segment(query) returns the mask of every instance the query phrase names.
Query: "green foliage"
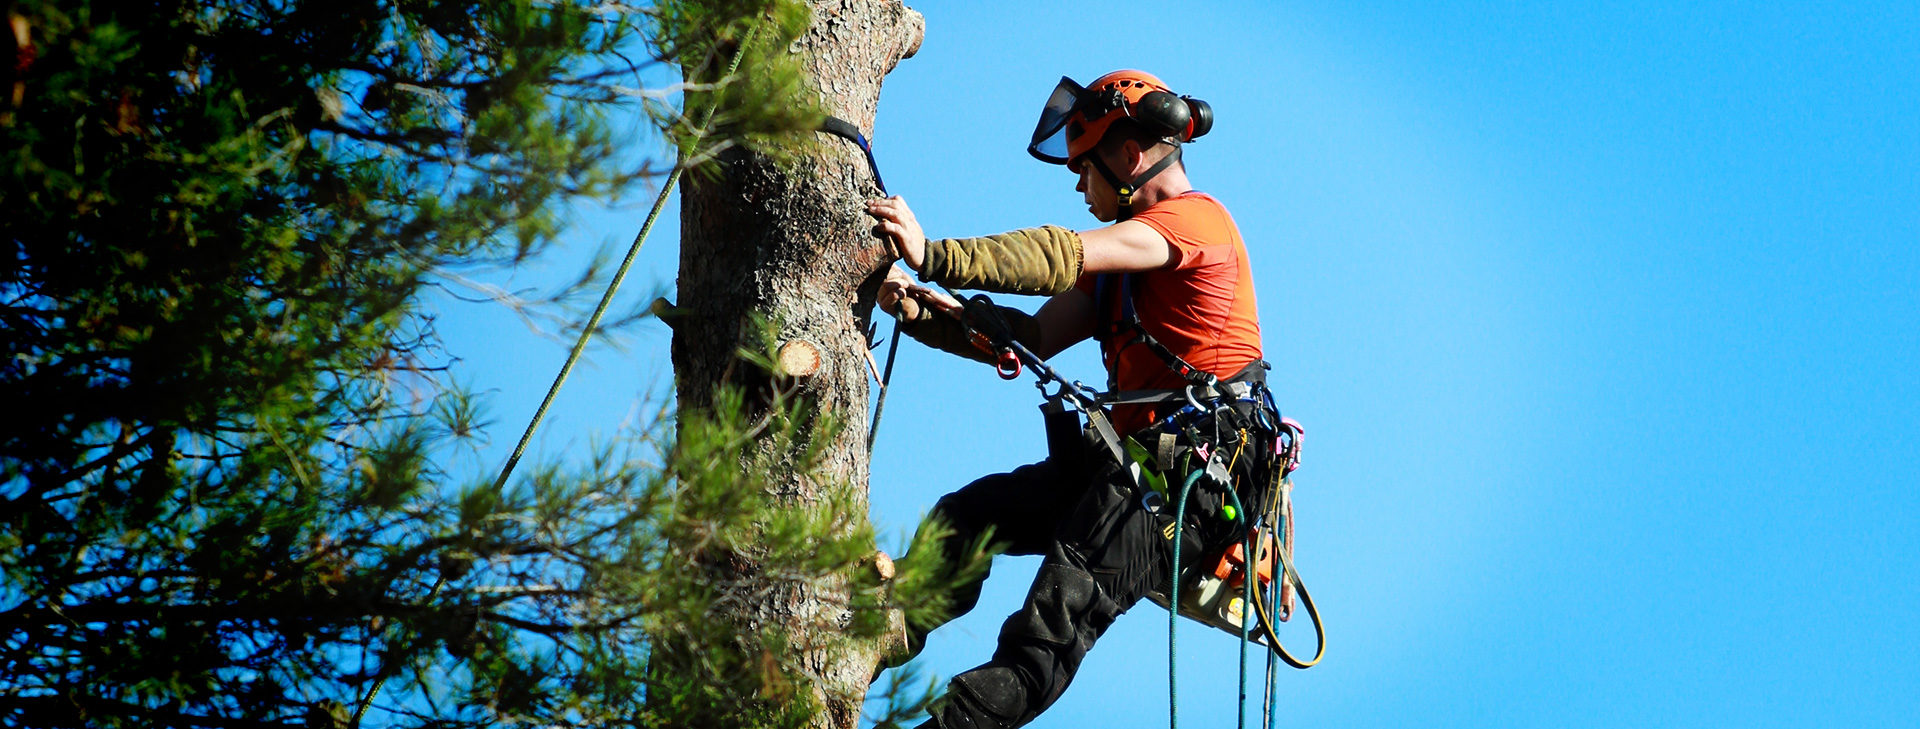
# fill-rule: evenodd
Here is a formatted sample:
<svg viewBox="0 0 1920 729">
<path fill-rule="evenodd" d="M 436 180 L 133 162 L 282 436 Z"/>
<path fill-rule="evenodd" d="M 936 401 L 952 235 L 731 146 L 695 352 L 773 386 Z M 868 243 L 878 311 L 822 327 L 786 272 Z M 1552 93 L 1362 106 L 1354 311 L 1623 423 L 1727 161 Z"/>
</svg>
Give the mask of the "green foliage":
<svg viewBox="0 0 1920 729">
<path fill-rule="evenodd" d="M 815 510 L 772 505 L 741 464 L 746 444 L 806 435 L 834 424 L 794 419 L 788 402 L 745 421 L 724 407 L 639 461 L 647 435 L 564 468 L 546 466 L 499 493 L 487 478 L 463 487 L 437 466 L 482 423 L 472 399 L 447 381 L 449 364 L 418 304 L 422 289 L 454 267 L 521 261 L 553 241 L 568 197 L 613 195 L 641 173 L 623 167 L 608 116 L 632 95 L 622 50 L 645 42 L 697 74 L 692 109 L 717 96 L 722 110 L 705 129 L 660 102 L 647 105 L 694 162 L 727 145 L 766 145 L 818 118 L 787 53 L 753 53 L 731 79 L 703 75 L 747 38 L 751 48 L 783 48 L 807 23 L 793 2 L 666 3 L 644 17 L 593 3 L 435 0 L 26 2 L 11 5 L 8 18 L 28 39 L 0 75 L 0 175 L 9 265 L 0 268 L 0 389 L 8 401 L 0 439 L 0 721 L 13 726 L 476 726 L 506 723 L 658 725 L 681 708 L 750 699 L 708 723 L 794 725 L 811 707 L 795 695 L 787 631 L 750 636 L 689 634 L 735 593 L 688 567 L 688 558 L 737 553 L 794 584 L 856 580 L 873 539 L 846 483 Z M 833 641 L 872 640 L 891 594 L 860 589 Z M 699 647 L 705 674 L 649 670 L 655 637 Z"/>
<path fill-rule="evenodd" d="M 650 588 L 638 601 L 659 612 L 648 620 L 651 718 L 666 727 L 794 727 L 810 725 L 821 708 L 807 677 L 817 671 L 821 657 L 871 651 L 879 644 L 903 639 L 898 620 L 905 615 L 931 623 L 947 613 L 952 582 L 977 576 L 989 565 L 983 543 L 968 563 L 952 569 L 940 562 L 937 540 L 950 532 L 936 523 L 921 529 L 912 547 L 920 558 L 895 562 L 898 570 L 884 581 L 876 568 L 873 531 L 856 485 L 835 479 L 828 443 L 836 442 L 846 423 L 797 394 L 793 384 L 771 376 L 752 388 L 737 384 L 719 387 L 708 410 L 683 413 L 676 443 L 663 459 L 675 488 L 671 504 L 674 518 L 661 522 L 656 543 L 667 547 L 660 563 L 672 566 L 644 581 Z M 900 672 L 874 700 L 884 707 L 875 720 L 892 725 L 924 712 L 935 686 L 916 686 L 917 672 Z M 743 371 L 776 373 L 776 323 L 760 322 L 756 347 L 737 352 Z M 758 622 L 746 607 L 797 595 L 816 597 L 802 612 Z"/>
<path fill-rule="evenodd" d="M 815 131 L 826 114 L 817 102 L 818 94 L 806 88 L 795 56 L 786 49 L 809 28 L 810 18 L 806 7 L 797 3 L 760 0 L 672 0 L 656 3 L 651 11 L 656 21 L 652 33 L 659 59 L 677 61 L 687 82 L 684 110 L 713 110 L 710 122 L 700 124 L 701 116 L 679 116 L 666 127 L 680 147 L 682 157 L 697 164 L 709 161 L 733 144 L 743 144 L 779 160 L 787 160 L 796 148 L 794 133 Z M 772 107 L 760 102 L 765 99 L 794 99 L 802 102 Z M 738 67 L 730 76 L 726 73 L 737 57 Z"/>
<path fill-rule="evenodd" d="M 897 729 L 918 724 L 930 711 L 930 706 L 938 695 L 942 681 L 924 675 L 918 664 L 909 663 L 886 673 L 886 683 L 868 703 L 880 704 L 880 710 L 869 715 L 873 729 Z"/>
<path fill-rule="evenodd" d="M 661 611 L 646 628 L 659 639 L 649 677 L 672 699 L 654 704 L 659 719 L 667 726 L 802 726 L 819 708 L 804 687 L 798 640 L 822 640 L 843 649 L 877 638 L 886 627 L 876 585 L 855 592 L 857 601 L 802 618 L 796 625 L 739 626 L 735 618 L 741 605 L 755 604 L 763 593 L 827 589 L 850 580 L 872 554 L 874 538 L 849 484 L 825 482 L 821 500 L 811 504 L 777 503 L 767 495 L 783 489 L 772 474 L 789 473 L 810 479 L 827 479 L 822 450 L 806 447 L 822 440 L 807 431 L 839 426 L 812 421 L 809 409 L 783 397 L 749 423 L 751 409 L 741 389 L 722 389 L 711 412 L 683 418 L 678 441 L 668 461 L 676 486 L 674 514 L 656 541 L 667 548 L 660 561 L 672 567 L 650 582 L 641 602 Z M 770 462 L 778 454 L 799 454 L 793 461 Z"/>
</svg>

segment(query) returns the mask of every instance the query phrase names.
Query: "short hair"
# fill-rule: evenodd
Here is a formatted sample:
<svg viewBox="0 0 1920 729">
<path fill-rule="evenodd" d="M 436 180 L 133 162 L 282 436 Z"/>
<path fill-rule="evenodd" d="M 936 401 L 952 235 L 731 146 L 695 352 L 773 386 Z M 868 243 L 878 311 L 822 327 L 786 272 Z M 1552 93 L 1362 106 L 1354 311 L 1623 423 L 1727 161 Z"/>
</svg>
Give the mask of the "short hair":
<svg viewBox="0 0 1920 729">
<path fill-rule="evenodd" d="M 1095 149 L 1100 150 L 1116 150 L 1127 141 L 1134 141 L 1144 152 L 1157 144 L 1166 143 L 1178 149 L 1180 143 L 1177 137 L 1155 133 L 1142 124 L 1130 118 L 1120 118 L 1111 123 Z"/>
</svg>

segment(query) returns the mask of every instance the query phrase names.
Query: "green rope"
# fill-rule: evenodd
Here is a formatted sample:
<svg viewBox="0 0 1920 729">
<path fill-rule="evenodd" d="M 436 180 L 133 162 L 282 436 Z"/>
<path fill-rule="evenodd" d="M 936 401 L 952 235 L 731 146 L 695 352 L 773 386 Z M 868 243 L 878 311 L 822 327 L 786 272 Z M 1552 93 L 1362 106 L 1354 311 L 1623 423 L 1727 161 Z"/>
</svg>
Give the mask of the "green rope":
<svg viewBox="0 0 1920 729">
<path fill-rule="evenodd" d="M 677 165 L 667 179 L 654 205 L 606 291 L 587 322 L 584 328 L 493 486 L 496 492 L 502 491 L 529 444 L 531 439 L 584 350 L 651 230 L 683 171 Z"/>
<path fill-rule="evenodd" d="M 1177 656 L 1176 637 L 1178 621 L 1180 617 L 1180 600 L 1179 596 L 1181 547 L 1184 537 L 1184 520 L 1187 502 L 1193 486 L 1205 473 L 1204 467 L 1194 470 L 1185 480 L 1179 492 L 1172 557 L 1169 597 L 1169 699 L 1170 729 L 1177 729 Z"/>
<path fill-rule="evenodd" d="M 493 485 L 495 493 L 502 491 L 551 405 L 585 349 L 663 210 L 671 193 L 684 172 L 685 155 L 683 153 L 661 189 L 648 215 L 604 293 L 573 346 L 567 358 Z M 356 729 L 387 680 L 384 670 L 358 705 L 348 726 Z M 734 75 L 759 31 L 760 25 L 756 22 L 735 52 L 721 84 Z M 695 130 L 697 143 L 719 108 L 717 95 L 714 103 L 708 106 Z M 429 603 L 435 599 L 443 583 L 438 580 L 426 598 Z"/>
<path fill-rule="evenodd" d="M 685 169 L 683 164 L 676 164 L 665 182 L 641 228 L 609 285 L 572 348 L 569 355 L 494 484 L 494 491 L 502 490 L 552 403 L 580 357 L 641 249 Z M 758 32 L 757 22 L 735 53 L 722 81 L 733 76 Z M 699 124 L 695 127 L 696 141 L 703 136 L 719 106 L 717 95 L 713 104 L 708 106 Z"/>
<path fill-rule="evenodd" d="M 1193 470 L 1181 486 L 1177 508 L 1169 596 L 1169 683 L 1170 729 L 1178 729 L 1177 701 L 1177 627 L 1181 612 L 1179 599 L 1181 546 L 1184 538 L 1184 516 L 1192 487 L 1205 473 L 1205 467 Z M 1247 528 L 1243 541 L 1246 575 L 1243 581 L 1240 631 L 1238 728 L 1246 729 L 1246 667 L 1247 647 L 1251 637 L 1250 613 L 1254 597 L 1253 586 L 1257 579 L 1257 557 L 1253 531 Z M 1231 487 L 1224 489 L 1231 502 L 1236 515 L 1235 521 L 1244 529 L 1248 526 L 1247 514 L 1235 490 Z M 1269 710 L 1262 724 L 1267 726 L 1272 718 Z M 1269 669 L 1269 688 L 1272 673 Z"/>
</svg>

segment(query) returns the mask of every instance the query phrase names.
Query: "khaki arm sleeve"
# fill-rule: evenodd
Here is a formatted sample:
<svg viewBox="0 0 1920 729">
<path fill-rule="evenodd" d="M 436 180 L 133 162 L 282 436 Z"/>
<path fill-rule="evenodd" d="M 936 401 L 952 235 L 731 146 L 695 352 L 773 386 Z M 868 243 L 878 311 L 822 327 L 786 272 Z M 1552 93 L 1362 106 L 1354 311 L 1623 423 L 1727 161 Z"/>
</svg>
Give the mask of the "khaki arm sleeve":
<svg viewBox="0 0 1920 729">
<path fill-rule="evenodd" d="M 1082 242 L 1077 232 L 1056 226 L 1048 226 L 1017 230 L 986 237 L 932 240 L 928 242 L 922 277 L 952 287 L 1022 295 L 1054 295 L 1070 289 L 1080 277 L 1084 262 Z"/>
</svg>

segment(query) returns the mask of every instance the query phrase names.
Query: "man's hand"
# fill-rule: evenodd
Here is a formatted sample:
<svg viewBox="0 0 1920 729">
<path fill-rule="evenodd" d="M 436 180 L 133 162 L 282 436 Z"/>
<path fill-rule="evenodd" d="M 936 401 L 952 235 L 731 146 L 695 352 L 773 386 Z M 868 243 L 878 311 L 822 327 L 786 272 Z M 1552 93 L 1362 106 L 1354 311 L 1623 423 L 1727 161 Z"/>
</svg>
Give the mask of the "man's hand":
<svg viewBox="0 0 1920 729">
<path fill-rule="evenodd" d="M 925 262 L 926 236 L 904 199 L 898 196 L 887 198 L 868 201 L 868 213 L 880 221 L 875 230 L 880 234 L 891 238 L 900 257 L 915 271 L 923 270 Z"/>
<path fill-rule="evenodd" d="M 950 311 L 959 309 L 960 303 L 944 294 L 916 284 L 908 274 L 897 266 L 891 266 L 877 294 L 877 305 L 884 311 L 903 321 L 916 321 L 922 318 L 925 308 L 930 307 L 937 311 Z"/>
<path fill-rule="evenodd" d="M 912 279 L 897 266 L 889 266 L 887 274 L 877 294 L 877 305 L 883 310 L 898 319 L 910 321 L 917 320 L 920 315 L 920 308 L 918 303 L 909 293 L 915 285 Z"/>
</svg>

